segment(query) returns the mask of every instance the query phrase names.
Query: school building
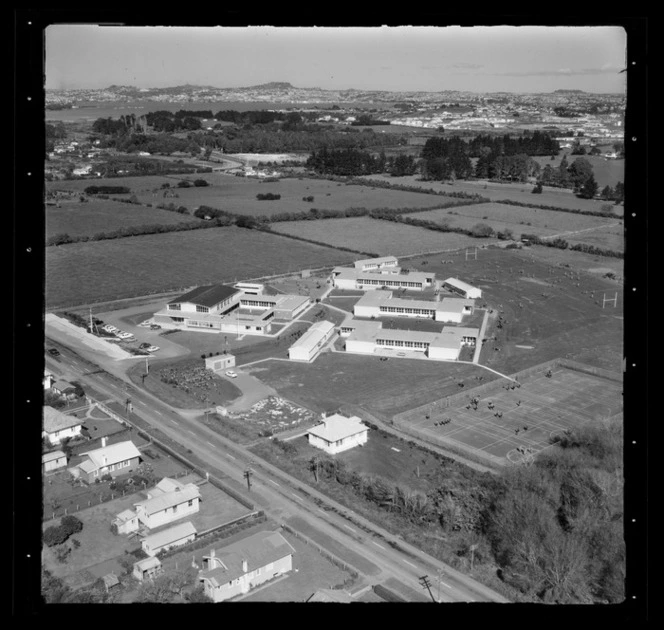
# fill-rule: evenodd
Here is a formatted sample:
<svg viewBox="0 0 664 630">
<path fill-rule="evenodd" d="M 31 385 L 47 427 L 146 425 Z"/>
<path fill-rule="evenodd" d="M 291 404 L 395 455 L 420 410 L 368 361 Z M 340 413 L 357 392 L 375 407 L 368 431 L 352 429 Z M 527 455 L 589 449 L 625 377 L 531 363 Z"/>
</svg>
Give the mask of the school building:
<svg viewBox="0 0 664 630">
<path fill-rule="evenodd" d="M 406 356 L 406 353 L 419 352 L 431 359 L 448 360 L 458 360 L 462 347 L 476 345 L 479 332 L 477 328 L 453 327 L 445 327 L 439 332 L 431 332 L 394 329 L 385 329 L 381 321 L 357 320 L 353 318 L 349 318 L 340 325 L 340 335 L 346 338 L 346 351 L 364 354 L 376 354 L 395 356 Z"/>
<path fill-rule="evenodd" d="M 289 349 L 289 359 L 309 362 L 316 358 L 326 343 L 330 340 L 334 333 L 334 323 L 325 320 L 313 324 Z"/>
<path fill-rule="evenodd" d="M 377 290 L 366 293 L 354 306 L 353 312 L 356 317 L 403 317 L 432 319 L 436 321 L 460 323 L 465 315 L 473 314 L 474 300 L 455 298 L 443 298 L 440 302 L 407 299 L 394 297 L 392 291 Z"/>
<path fill-rule="evenodd" d="M 435 288 L 435 273 L 417 272 L 402 273 L 399 267 L 385 267 L 372 271 L 366 271 L 341 267 L 335 267 L 331 276 L 331 284 L 338 289 L 348 290 L 401 289 L 411 291 L 422 291 Z"/>
<path fill-rule="evenodd" d="M 455 278 L 448 278 L 442 282 L 442 288 L 458 294 L 465 298 L 472 299 L 478 299 L 482 297 L 482 293 L 481 289 Z"/>
</svg>

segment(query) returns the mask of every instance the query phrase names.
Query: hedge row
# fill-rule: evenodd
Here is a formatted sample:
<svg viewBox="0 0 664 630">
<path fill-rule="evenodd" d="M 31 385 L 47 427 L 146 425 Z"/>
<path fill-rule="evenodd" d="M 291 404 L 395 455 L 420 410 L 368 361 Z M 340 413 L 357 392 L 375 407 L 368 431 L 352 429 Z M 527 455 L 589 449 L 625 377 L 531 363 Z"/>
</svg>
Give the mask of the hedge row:
<svg viewBox="0 0 664 630">
<path fill-rule="evenodd" d="M 618 258 L 624 258 L 624 253 L 613 250 L 599 248 L 592 245 L 581 243 L 570 246 L 568 242 L 561 238 L 549 239 L 543 239 L 531 234 L 522 234 L 520 237 L 529 239 L 532 244 L 542 245 L 548 247 L 563 249 L 568 249 L 572 251 L 577 251 L 593 255 Z"/>
<path fill-rule="evenodd" d="M 577 214 L 610 218 L 616 218 L 615 214 L 611 212 L 595 211 L 565 208 L 556 206 L 529 203 L 507 200 L 494 200 L 494 203 L 498 203 L 508 205 L 531 208 L 547 210 Z"/>
<path fill-rule="evenodd" d="M 345 247 L 331 245 L 327 243 L 290 234 L 274 232 L 267 226 L 263 226 L 260 230 L 280 236 L 325 247 L 339 251 L 344 251 L 360 255 L 371 258 L 380 257 L 380 254 L 361 251 Z"/>
</svg>

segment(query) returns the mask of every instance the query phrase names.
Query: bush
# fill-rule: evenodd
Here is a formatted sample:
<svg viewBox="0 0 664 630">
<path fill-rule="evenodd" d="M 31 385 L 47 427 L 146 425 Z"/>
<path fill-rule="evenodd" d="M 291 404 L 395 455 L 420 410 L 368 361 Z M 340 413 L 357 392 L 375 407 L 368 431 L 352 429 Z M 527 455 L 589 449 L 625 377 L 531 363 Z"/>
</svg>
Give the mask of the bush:
<svg viewBox="0 0 664 630">
<path fill-rule="evenodd" d="M 202 179 L 195 179 L 192 184 L 196 187 L 204 187 L 209 186 L 209 184 L 206 180 Z"/>
<path fill-rule="evenodd" d="M 177 187 L 180 188 L 187 188 L 192 186 L 191 182 L 190 182 L 187 180 L 182 180 L 178 182 Z"/>
<path fill-rule="evenodd" d="M 51 526 L 44 531 L 42 539 L 43 543 L 49 547 L 52 547 L 63 543 L 67 540 L 68 536 L 64 529 L 60 526 Z"/>
<path fill-rule="evenodd" d="M 67 536 L 80 532 L 83 528 L 83 522 L 74 516 L 68 515 L 61 519 L 61 526 L 64 530 Z"/>
<path fill-rule="evenodd" d="M 269 193 L 261 194 L 260 193 L 255 196 L 259 200 L 279 200 L 281 197 L 281 195 L 272 193 Z"/>
</svg>

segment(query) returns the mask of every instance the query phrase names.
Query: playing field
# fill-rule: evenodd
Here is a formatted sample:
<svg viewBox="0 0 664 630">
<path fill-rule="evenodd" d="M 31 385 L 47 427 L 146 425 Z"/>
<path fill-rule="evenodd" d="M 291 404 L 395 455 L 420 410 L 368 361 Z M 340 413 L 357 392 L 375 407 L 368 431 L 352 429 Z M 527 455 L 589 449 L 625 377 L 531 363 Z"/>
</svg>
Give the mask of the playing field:
<svg viewBox="0 0 664 630">
<path fill-rule="evenodd" d="M 282 234 L 287 234 L 322 242 L 338 247 L 346 247 L 375 254 L 399 256 L 434 251 L 448 251 L 487 243 L 487 239 L 480 240 L 461 234 L 436 232 L 413 226 L 363 217 L 312 221 L 297 221 L 271 224 L 272 230 Z M 427 212 L 422 216 L 431 214 Z"/>
<path fill-rule="evenodd" d="M 278 235 L 232 227 L 131 237 L 105 241 L 70 244 L 46 249 L 46 308 L 96 302 L 184 289 L 205 284 L 222 283 L 319 267 L 346 264 L 358 257 L 354 254 L 286 238 Z"/>
<path fill-rule="evenodd" d="M 622 387 L 620 383 L 559 367 L 553 369 L 551 378 L 539 373 L 521 382 L 521 387 L 514 389 L 505 388 L 506 381 L 498 381 L 492 394 L 482 394 L 477 410 L 467 404 L 431 412 L 408 422 L 408 427 L 430 441 L 440 441 L 498 464 L 521 461 L 528 449 L 532 455 L 550 446 L 552 437 L 591 421 L 606 418 L 622 411 Z M 450 423 L 440 423 L 449 418 Z"/>
<path fill-rule="evenodd" d="M 108 200 L 92 199 L 84 204 L 79 201 L 60 201 L 60 207 L 47 206 L 45 215 L 46 239 L 56 234 L 66 233 L 72 236 L 92 236 L 98 233 L 110 232 L 126 227 L 154 224 L 168 225 L 186 222 L 201 222 L 201 220 L 189 214 L 181 214 L 160 209 Z"/>
</svg>

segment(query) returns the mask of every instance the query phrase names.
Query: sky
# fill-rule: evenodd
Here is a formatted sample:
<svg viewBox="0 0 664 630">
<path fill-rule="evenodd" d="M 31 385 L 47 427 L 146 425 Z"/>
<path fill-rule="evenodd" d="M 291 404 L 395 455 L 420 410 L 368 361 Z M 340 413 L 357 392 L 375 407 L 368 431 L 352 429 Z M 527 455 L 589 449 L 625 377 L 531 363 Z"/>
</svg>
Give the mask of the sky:
<svg viewBox="0 0 664 630">
<path fill-rule="evenodd" d="M 150 88 L 189 84 L 222 87 L 246 87 L 274 81 L 291 83 L 295 87 L 405 91 L 548 92 L 558 89 L 576 89 L 598 93 L 625 92 L 626 45 L 626 33 L 621 27 L 597 26 L 588 27 L 510 26 L 470 27 L 128 27 L 69 24 L 48 26 L 45 35 L 45 89 L 91 89 L 122 85 Z"/>
</svg>

